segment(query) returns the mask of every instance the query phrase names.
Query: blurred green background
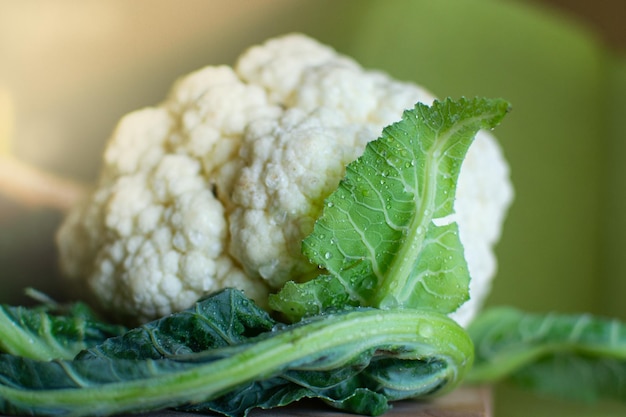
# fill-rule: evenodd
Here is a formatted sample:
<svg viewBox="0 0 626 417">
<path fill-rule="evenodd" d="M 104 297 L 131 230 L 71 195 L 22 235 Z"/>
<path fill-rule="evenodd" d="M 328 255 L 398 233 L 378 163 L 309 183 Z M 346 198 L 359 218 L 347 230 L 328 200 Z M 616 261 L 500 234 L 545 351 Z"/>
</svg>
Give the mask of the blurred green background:
<svg viewBox="0 0 626 417">
<path fill-rule="evenodd" d="M 513 103 L 513 111 L 496 131 L 510 163 L 516 196 L 498 248 L 499 272 L 488 304 L 508 304 L 532 311 L 590 312 L 625 318 L 626 262 L 621 253 L 626 246 L 626 203 L 624 159 L 626 152 L 626 67 L 619 28 L 601 32 L 602 27 L 537 1 L 455 0 L 343 0 L 167 1 L 163 0 L 113 1 L 34 1 L 10 2 L 0 0 L 0 96 L 4 101 L 4 121 L 11 124 L 11 150 L 17 156 L 44 169 L 87 183 L 95 181 L 104 144 L 119 117 L 131 110 L 160 102 L 177 77 L 208 64 L 231 64 L 242 50 L 267 38 L 293 31 L 306 33 L 353 57 L 365 66 L 385 70 L 397 78 L 418 82 L 439 96 L 501 96 Z M 22 289 L 30 285 L 61 298 L 63 283 L 58 279 L 53 237 L 63 214 L 51 209 L 26 207 L 0 196 L 0 302 L 23 303 Z M 504 385 L 496 390 L 495 416 L 624 416 L 626 405 L 607 403 L 588 405 L 541 397 Z M 626 18 L 625 3 L 619 0 L 602 10 L 612 19 Z"/>
</svg>

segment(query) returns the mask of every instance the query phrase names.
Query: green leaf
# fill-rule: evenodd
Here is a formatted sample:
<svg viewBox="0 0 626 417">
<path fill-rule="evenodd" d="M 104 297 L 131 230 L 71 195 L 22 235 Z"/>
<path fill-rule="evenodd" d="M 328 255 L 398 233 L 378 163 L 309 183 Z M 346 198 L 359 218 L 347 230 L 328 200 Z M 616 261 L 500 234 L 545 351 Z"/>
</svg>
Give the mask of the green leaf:
<svg viewBox="0 0 626 417">
<path fill-rule="evenodd" d="M 79 351 L 98 344 L 110 337 L 122 334 L 127 328 L 107 323 L 97 318 L 91 309 L 85 303 L 75 303 L 68 305 L 63 305 L 49 302 L 31 308 L 16 306 L 0 305 L 0 352 L 41 360 L 64 359 L 72 359 Z"/>
<path fill-rule="evenodd" d="M 444 313 L 453 312 L 469 298 L 469 275 L 456 223 L 447 221 L 453 210 L 456 185 L 463 159 L 478 130 L 495 127 L 509 110 L 507 101 L 480 98 L 436 101 L 430 107 L 419 103 L 411 110 L 405 112 L 401 121 L 385 128 L 380 138 L 368 144 L 362 156 L 347 166 L 346 174 L 338 188 L 325 202 L 325 207 L 312 232 L 303 242 L 303 253 L 327 273 L 304 284 L 289 283 L 279 294 L 270 297 L 270 306 L 293 320 L 345 305 L 354 305 L 393 308 L 397 307 L 428 308 Z"/>
<path fill-rule="evenodd" d="M 239 292 L 228 289 L 213 294 L 205 299 L 198 301 L 193 307 L 145 324 L 117 337 L 110 338 L 100 344 L 80 353 L 76 358 L 81 360 L 99 357 L 125 359 L 158 359 L 231 346 L 242 343 L 253 337 L 272 330 L 276 323 L 267 313 Z"/>
<path fill-rule="evenodd" d="M 155 410 L 174 407 L 189 411 L 215 411 L 231 416 L 244 416 L 254 407 L 269 408 L 287 404 L 301 398 L 318 398 L 335 407 L 352 412 L 376 415 L 387 411 L 390 401 L 415 397 L 427 397 L 445 393 L 457 386 L 471 365 L 473 345 L 466 332 L 450 318 L 434 312 L 411 310 L 381 310 L 361 308 L 304 320 L 294 325 L 273 324 L 272 330 L 252 336 L 271 322 L 266 313 L 244 297 L 240 291 L 226 291 L 204 300 L 192 309 L 174 314 L 171 322 L 160 320 L 133 331 L 133 336 L 113 339 L 106 348 L 93 349 L 72 360 L 39 361 L 12 355 L 0 355 L 0 413 L 14 415 L 106 415 Z M 171 327 L 179 313 L 183 319 L 181 328 Z M 131 355 L 123 353 L 124 347 L 133 350 Z M 212 321 L 208 326 L 209 336 L 200 335 Z M 224 307 L 225 302 L 235 308 Z"/>
<path fill-rule="evenodd" d="M 585 314 L 530 314 L 515 309 L 502 307 L 491 309 L 481 314 L 468 328 L 475 345 L 476 363 L 467 378 L 467 382 L 480 383 L 489 383 L 506 380 L 540 392 L 576 399 L 593 400 L 599 398 L 626 400 L 626 324 L 616 320 Z"/>
</svg>

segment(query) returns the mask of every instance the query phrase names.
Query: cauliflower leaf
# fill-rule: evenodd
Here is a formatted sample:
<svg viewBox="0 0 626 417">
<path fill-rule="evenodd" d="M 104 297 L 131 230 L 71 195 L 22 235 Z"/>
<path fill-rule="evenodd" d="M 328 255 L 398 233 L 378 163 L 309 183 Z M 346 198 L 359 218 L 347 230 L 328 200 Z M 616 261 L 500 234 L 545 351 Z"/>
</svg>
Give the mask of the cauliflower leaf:
<svg viewBox="0 0 626 417">
<path fill-rule="evenodd" d="M 0 355 L 0 413 L 14 415 L 71 415 L 76 416 L 113 415 L 171 408 L 197 412 L 218 412 L 227 416 L 246 416 L 252 407 L 270 408 L 285 405 L 302 398 L 320 398 L 337 408 L 360 414 L 379 415 L 390 409 L 389 401 L 440 394 L 455 388 L 471 366 L 473 346 L 466 331 L 451 319 L 438 313 L 425 311 L 360 309 L 309 319 L 290 325 L 274 322 L 266 313 L 237 290 L 224 290 L 198 302 L 192 308 L 146 324 L 79 355 L 73 360 L 39 361 L 15 355 Z"/>
<path fill-rule="evenodd" d="M 47 300 L 31 307 L 20 306 L 0 305 L 0 352 L 39 360 L 70 359 L 82 350 L 96 345 L 111 337 L 120 335 L 127 330 L 124 326 L 108 323 L 99 318 L 89 306 L 81 302 L 76 302 L 69 304 L 59 304 L 51 300 Z M 39 298 L 39 294 L 31 289 L 28 294 L 34 294 Z"/>
<path fill-rule="evenodd" d="M 445 314 L 452 313 L 468 299 L 470 277 L 457 225 L 452 219 L 456 186 L 463 160 L 478 130 L 495 128 L 511 107 L 505 100 L 480 98 L 470 99 L 463 98 L 457 101 L 450 99 L 435 102 L 430 106 L 419 103 L 412 109 L 404 112 L 402 120 L 385 128 L 380 138 L 369 143 L 361 157 L 348 165 L 345 176 L 337 190 L 326 199 L 324 211 L 316 223 L 313 232 L 303 242 L 303 253 L 327 273 L 303 284 L 289 283 L 277 294 L 270 297 L 270 305 L 294 321 L 304 316 L 318 314 L 329 308 L 342 308 L 346 305 L 370 306 L 387 309 L 401 307 L 431 309 Z"/>
<path fill-rule="evenodd" d="M 511 307 L 492 307 L 479 315 L 467 330 L 475 344 L 475 363 L 465 382 L 476 384 L 491 384 L 504 381 L 544 394 L 554 395 L 566 399 L 591 402 L 601 399 L 624 401 L 626 394 L 626 323 L 616 319 L 587 314 L 546 313 L 530 313 Z"/>
</svg>

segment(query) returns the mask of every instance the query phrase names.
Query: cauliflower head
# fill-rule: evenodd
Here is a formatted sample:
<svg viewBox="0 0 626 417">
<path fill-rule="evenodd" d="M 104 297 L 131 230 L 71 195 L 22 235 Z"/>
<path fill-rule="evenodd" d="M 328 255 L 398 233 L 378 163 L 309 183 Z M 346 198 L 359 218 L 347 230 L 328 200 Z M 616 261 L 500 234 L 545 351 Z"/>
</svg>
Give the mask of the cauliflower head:
<svg viewBox="0 0 626 417">
<path fill-rule="evenodd" d="M 363 153 L 366 143 L 378 137 L 383 127 L 397 121 L 404 110 L 419 102 L 430 103 L 435 97 L 415 84 L 398 81 L 381 72 L 363 69 L 358 63 L 303 35 L 290 34 L 248 49 L 233 66 L 208 66 L 179 79 L 162 104 L 130 113 L 119 122 L 105 149 L 101 175 L 93 192 L 69 213 L 56 235 L 63 273 L 87 291 L 101 308 L 119 318 L 144 321 L 188 307 L 205 294 L 226 287 L 237 287 L 264 306 L 268 293 L 279 289 L 288 280 L 303 281 L 319 273 L 301 254 L 301 242 L 312 230 L 325 199 L 338 185 L 347 164 Z M 495 272 L 494 248 L 512 193 L 507 164 L 494 138 L 482 131 L 472 146 L 460 174 L 456 214 L 472 277 L 471 299 L 455 316 L 460 323 L 467 323 L 480 306 Z"/>
</svg>

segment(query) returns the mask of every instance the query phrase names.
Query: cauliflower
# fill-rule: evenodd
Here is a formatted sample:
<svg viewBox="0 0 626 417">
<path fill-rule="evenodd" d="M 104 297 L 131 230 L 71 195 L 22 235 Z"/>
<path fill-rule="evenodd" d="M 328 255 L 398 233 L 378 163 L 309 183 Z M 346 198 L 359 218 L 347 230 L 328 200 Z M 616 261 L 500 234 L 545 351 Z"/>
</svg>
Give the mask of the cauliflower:
<svg viewBox="0 0 626 417">
<path fill-rule="evenodd" d="M 234 67 L 208 66 L 177 81 L 163 104 L 128 114 L 119 122 L 105 150 L 101 175 L 95 190 L 69 213 L 56 236 L 64 275 L 85 287 L 101 308 L 121 318 L 143 321 L 189 307 L 201 296 L 224 287 L 237 287 L 261 304 L 288 280 L 303 281 L 319 272 L 300 252 L 300 241 L 311 232 L 325 199 L 338 185 L 347 164 L 361 155 L 367 142 L 379 137 L 383 127 L 398 120 L 403 111 L 418 102 L 431 103 L 435 97 L 418 85 L 394 80 L 384 73 L 363 69 L 354 61 L 301 34 L 289 34 L 245 51 Z M 512 195 L 507 164 L 494 138 L 482 131 L 472 145 L 461 172 L 456 203 L 456 214 L 472 277 L 471 300 L 454 316 L 460 323 L 468 324 L 485 297 L 496 268 L 493 249 Z"/>
</svg>

